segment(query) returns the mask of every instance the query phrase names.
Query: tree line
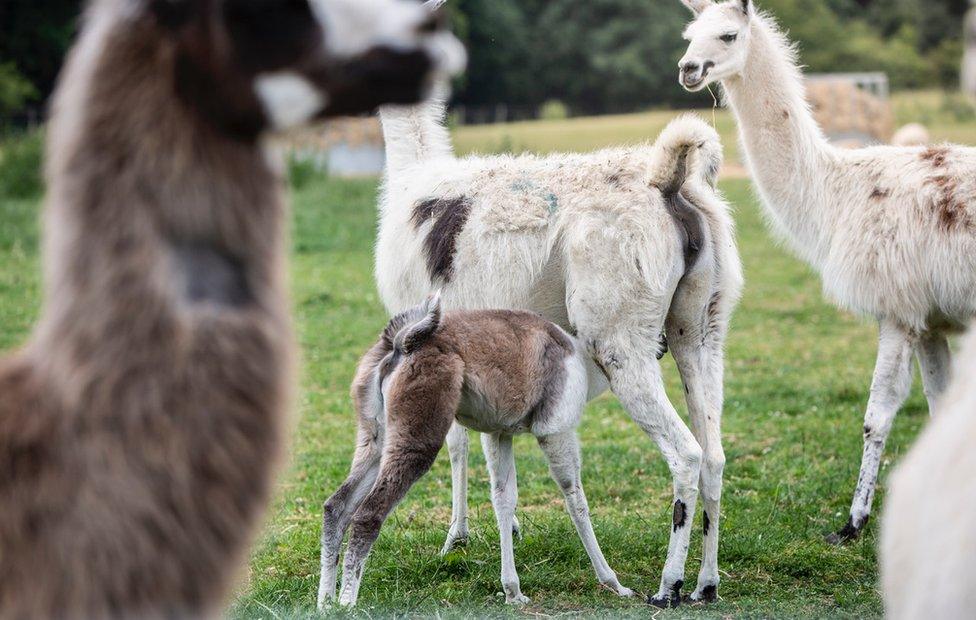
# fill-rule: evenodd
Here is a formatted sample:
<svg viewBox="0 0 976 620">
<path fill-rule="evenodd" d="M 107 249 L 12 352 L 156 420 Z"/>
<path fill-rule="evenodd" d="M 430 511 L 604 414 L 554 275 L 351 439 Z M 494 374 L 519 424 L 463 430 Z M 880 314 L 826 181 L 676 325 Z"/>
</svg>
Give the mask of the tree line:
<svg viewBox="0 0 976 620">
<path fill-rule="evenodd" d="M 664 105 L 686 105 L 689 97 L 676 86 L 676 65 L 685 48 L 680 33 L 690 14 L 677 0 L 448 0 L 455 28 L 470 48 L 470 67 L 457 89 L 456 102 L 469 106 L 539 106 L 548 101 L 559 101 L 575 114 L 620 112 Z M 800 44 L 802 61 L 812 71 L 886 71 L 895 88 L 955 87 L 962 50 L 961 22 L 969 0 L 758 0 L 759 7 L 774 14 Z M 29 108 L 40 109 L 51 92 L 65 52 L 76 31 L 81 2 L 77 0 L 0 0 L 0 120 L 15 117 Z"/>
</svg>

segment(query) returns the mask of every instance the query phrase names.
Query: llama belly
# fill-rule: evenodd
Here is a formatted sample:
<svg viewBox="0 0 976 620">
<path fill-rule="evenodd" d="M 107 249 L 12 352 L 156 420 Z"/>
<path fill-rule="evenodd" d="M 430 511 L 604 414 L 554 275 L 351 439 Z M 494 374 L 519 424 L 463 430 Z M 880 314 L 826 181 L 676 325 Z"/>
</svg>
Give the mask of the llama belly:
<svg viewBox="0 0 976 620">
<path fill-rule="evenodd" d="M 530 431 L 531 417 L 527 412 L 513 412 L 501 407 L 492 399 L 466 385 L 462 391 L 461 402 L 456 415 L 456 419 L 459 424 L 477 432 L 490 433 L 520 434 Z"/>
</svg>

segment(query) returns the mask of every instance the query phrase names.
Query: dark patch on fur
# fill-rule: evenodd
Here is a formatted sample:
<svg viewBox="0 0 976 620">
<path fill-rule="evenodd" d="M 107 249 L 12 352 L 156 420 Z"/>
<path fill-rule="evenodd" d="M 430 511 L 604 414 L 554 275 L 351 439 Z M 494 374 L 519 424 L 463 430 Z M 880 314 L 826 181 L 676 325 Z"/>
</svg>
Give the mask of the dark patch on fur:
<svg viewBox="0 0 976 620">
<path fill-rule="evenodd" d="M 712 603 L 718 601 L 717 592 L 717 588 L 714 584 L 703 587 L 699 601 L 707 603 Z"/>
<path fill-rule="evenodd" d="M 592 359 L 609 383 L 611 380 L 611 378 L 607 368 L 606 368 L 602 362 L 598 357 L 594 356 Z"/>
<path fill-rule="evenodd" d="M 875 187 L 871 194 L 870 193 L 870 198 L 874 200 L 879 200 L 887 198 L 891 195 L 891 191 L 887 189 L 883 189 L 879 187 Z"/>
<path fill-rule="evenodd" d="M 306 74 L 313 82 L 325 84 L 329 102 L 322 116 L 331 117 L 351 115 L 374 110 L 382 104 L 410 104 L 419 102 L 424 92 L 424 78 L 432 68 L 431 58 L 424 51 L 402 51 L 386 47 L 379 47 L 341 64 L 334 64 L 312 73 Z"/>
<path fill-rule="evenodd" d="M 701 215 L 692 203 L 680 193 L 665 194 L 665 202 L 668 212 L 674 220 L 679 233 L 684 251 L 684 258 L 686 271 L 693 267 L 704 244 L 704 223 Z"/>
<path fill-rule="evenodd" d="M 710 527 L 710 520 L 707 511 L 703 511 L 703 533 L 706 537 L 708 535 Z"/>
<path fill-rule="evenodd" d="M 833 545 L 841 545 L 857 539 L 864 526 L 867 522 L 867 518 L 859 525 L 855 525 L 851 517 L 845 525 L 839 532 L 833 533 L 826 537 L 826 543 Z"/>
<path fill-rule="evenodd" d="M 921 155 L 921 159 L 924 161 L 930 162 L 933 167 L 944 167 L 946 164 L 947 157 L 950 151 L 946 146 L 934 146 L 926 149 Z"/>
<path fill-rule="evenodd" d="M 621 187 L 621 177 L 619 173 L 613 173 L 606 178 L 606 183 L 614 187 Z"/>
<path fill-rule="evenodd" d="M 175 246 L 173 250 L 177 265 L 184 284 L 184 293 L 187 299 L 196 303 L 208 302 L 229 307 L 240 307 L 249 304 L 253 299 L 247 280 L 243 264 L 237 259 L 209 245 L 203 244 L 184 244 Z"/>
<path fill-rule="evenodd" d="M 659 348 L 656 358 L 660 360 L 668 353 L 669 349 L 669 345 L 666 333 L 662 333 L 659 340 Z"/>
<path fill-rule="evenodd" d="M 433 220 L 433 224 L 425 239 L 428 272 L 432 280 L 441 279 L 445 282 L 449 282 L 453 274 L 453 262 L 456 251 L 457 238 L 467 222 L 471 207 L 471 200 L 464 196 L 446 199 L 436 198 L 427 199 L 416 204 L 413 210 L 412 219 L 414 226 L 418 228 L 429 220 Z"/>
<path fill-rule="evenodd" d="M 791 115 L 789 110 L 783 110 L 782 115 L 783 118 L 785 119 L 789 119 Z"/>
<path fill-rule="evenodd" d="M 674 504 L 673 513 L 673 531 L 676 532 L 685 525 L 687 508 L 683 501 L 677 499 Z"/>
<path fill-rule="evenodd" d="M 669 595 L 660 598 L 652 595 L 647 598 L 647 603 L 659 608 L 677 608 L 681 602 L 681 596 L 680 592 L 684 581 L 679 579 L 671 586 Z"/>
<path fill-rule="evenodd" d="M 953 177 L 945 175 L 941 175 L 928 178 L 926 183 L 940 189 L 934 204 L 939 223 L 940 230 L 947 233 L 962 229 L 971 230 L 975 227 L 964 202 L 959 200 L 956 193 L 959 182 Z"/>
</svg>

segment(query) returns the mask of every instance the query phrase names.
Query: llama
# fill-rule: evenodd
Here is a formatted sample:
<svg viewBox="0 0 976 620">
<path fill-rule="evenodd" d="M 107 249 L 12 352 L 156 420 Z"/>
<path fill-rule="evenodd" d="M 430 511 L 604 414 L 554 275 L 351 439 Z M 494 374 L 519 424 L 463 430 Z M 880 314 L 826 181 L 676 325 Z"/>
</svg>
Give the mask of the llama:
<svg viewBox="0 0 976 620">
<path fill-rule="evenodd" d="M 286 208 L 282 198 L 282 174 L 263 147 L 266 130 L 339 113 L 368 111 L 381 102 L 417 102 L 439 75 L 459 64 L 458 46 L 418 4 L 396 0 L 255 2 L 251 0 L 97 0 L 88 7 L 83 30 L 60 82 L 49 131 L 45 223 L 46 302 L 37 329 L 25 348 L 0 362 L 0 617 L 203 617 L 215 615 L 226 598 L 265 505 L 283 446 L 292 381 L 293 345 L 285 290 Z"/>
<path fill-rule="evenodd" d="M 355 605 L 366 559 L 384 521 L 414 483 L 430 469 L 454 421 L 483 433 L 491 449 L 492 500 L 500 533 L 503 587 L 509 604 L 526 604 L 514 563 L 511 527 L 515 509 L 515 467 L 512 440 L 514 434 L 533 433 L 546 456 L 552 476 L 564 493 L 565 505 L 601 583 L 622 597 L 635 594 L 622 585 L 602 554 L 591 525 L 587 503 L 580 478 L 580 452 L 576 432 L 587 398 L 586 348 L 557 326 L 533 313 L 506 310 L 454 311 L 442 315 L 439 294 L 421 305 L 396 316 L 359 364 L 352 390 L 357 412 L 357 448 L 350 476 L 325 504 L 322 560 L 323 573 L 319 593 L 320 609 L 334 597 L 339 551 L 346 529 L 351 527 L 338 603 Z"/>
<path fill-rule="evenodd" d="M 947 334 L 961 328 L 976 312 L 976 155 L 976 150 L 949 145 L 909 148 L 883 146 L 847 151 L 830 146 L 815 123 L 805 100 L 801 72 L 796 63 L 796 52 L 770 17 L 756 10 L 751 0 L 714 3 L 710 0 L 681 0 L 697 15 L 684 33 L 690 47 L 680 63 L 680 81 L 689 91 L 698 91 L 719 80 L 738 123 L 743 150 L 771 226 L 799 256 L 821 273 L 825 294 L 843 308 L 876 318 L 880 326 L 879 351 L 863 428 L 864 444 L 861 467 L 847 525 L 827 538 L 834 545 L 856 538 L 869 516 L 885 442 L 895 416 L 908 395 L 912 383 L 911 358 L 917 356 L 931 411 L 945 387 L 950 358 Z"/>
<path fill-rule="evenodd" d="M 880 546 L 883 590 L 887 617 L 897 620 L 923 617 L 942 618 L 969 618 L 976 605 L 976 564 L 974 560 L 976 548 L 972 525 L 976 510 L 976 487 L 973 476 L 976 471 L 976 454 L 971 445 L 976 432 L 976 393 L 972 381 L 976 368 L 976 331 L 971 331 L 955 365 L 955 378 L 940 403 L 937 413 L 911 450 L 891 476 L 883 514 Z"/>
<path fill-rule="evenodd" d="M 640 428 L 660 447 L 675 481 L 670 544 L 659 590 L 648 598 L 655 605 L 678 605 L 698 489 L 704 504 L 704 556 L 694 601 L 716 598 L 719 507 L 725 457 L 719 436 L 723 397 L 724 344 L 729 318 L 739 296 L 742 276 L 729 209 L 714 187 L 721 161 L 721 145 L 713 128 L 690 116 L 674 121 L 653 145 L 582 154 L 454 158 L 443 120 L 444 105 L 438 102 L 410 108 L 381 107 L 388 163 L 382 198 L 376 272 L 381 297 L 391 315 L 417 304 L 433 288 L 442 288 L 446 308 L 533 310 L 571 333 L 587 345 L 589 394 L 593 397 L 611 387 Z M 452 524 L 445 549 L 467 534 L 465 498 L 467 435 L 458 425 L 448 435 L 454 493 Z M 658 359 L 664 348 L 664 333 L 684 382 L 693 426 L 690 432 L 666 396 Z"/>
</svg>

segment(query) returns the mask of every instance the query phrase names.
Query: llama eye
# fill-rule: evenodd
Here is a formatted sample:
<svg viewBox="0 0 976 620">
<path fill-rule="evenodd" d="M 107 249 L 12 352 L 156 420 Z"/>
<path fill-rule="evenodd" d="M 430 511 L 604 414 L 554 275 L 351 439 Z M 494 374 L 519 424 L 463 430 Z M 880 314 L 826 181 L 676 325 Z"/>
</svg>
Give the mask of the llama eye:
<svg viewBox="0 0 976 620">
<path fill-rule="evenodd" d="M 737 33 L 729 33 L 720 36 L 719 39 L 723 42 L 729 44 L 735 42 L 737 39 Z"/>
</svg>

